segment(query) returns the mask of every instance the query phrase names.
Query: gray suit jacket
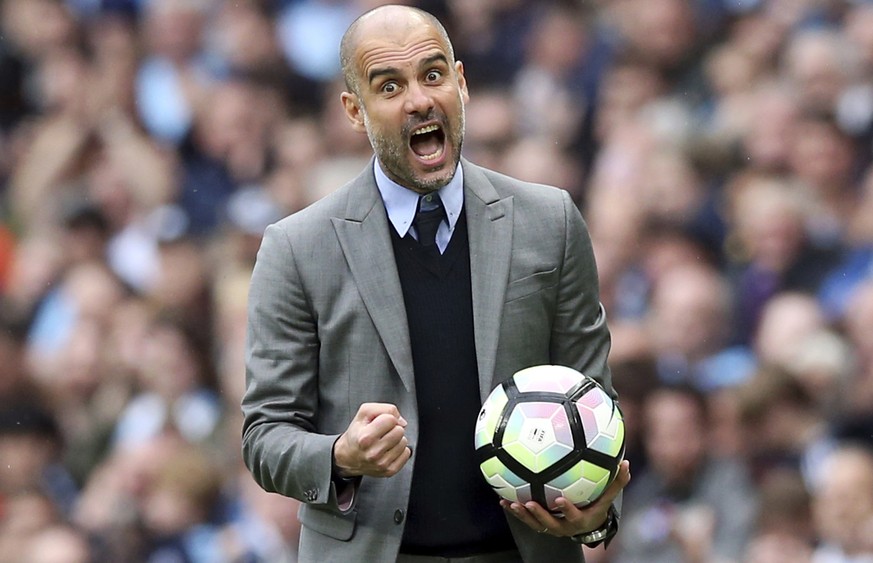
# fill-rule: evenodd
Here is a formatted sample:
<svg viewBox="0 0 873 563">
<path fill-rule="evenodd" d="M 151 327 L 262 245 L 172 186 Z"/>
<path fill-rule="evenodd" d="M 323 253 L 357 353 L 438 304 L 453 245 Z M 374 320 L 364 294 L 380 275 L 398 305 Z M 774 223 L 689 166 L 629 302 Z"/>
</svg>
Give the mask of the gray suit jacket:
<svg viewBox="0 0 873 563">
<path fill-rule="evenodd" d="M 300 561 L 384 562 L 395 560 L 403 532 L 402 517 L 407 507 L 414 457 L 398 474 L 388 479 L 362 478 L 351 510 L 340 513 L 331 477 L 332 445 L 364 402 L 394 403 L 408 422 L 406 433 L 411 445 L 417 443 L 418 423 L 413 366 L 405 311 L 385 210 L 370 166 L 353 181 L 305 209 L 267 228 L 251 280 L 247 353 L 247 387 L 243 402 L 243 456 L 256 481 L 265 489 L 302 500 Z M 598 293 L 597 276 L 587 227 L 566 191 L 525 183 L 463 161 L 471 265 L 475 338 L 481 400 L 501 381 L 527 366 L 552 363 L 574 367 L 612 389 L 606 362 L 610 339 Z M 581 548 L 568 540 L 537 534 L 510 516 L 509 523 L 525 561 L 581 561 Z"/>
</svg>

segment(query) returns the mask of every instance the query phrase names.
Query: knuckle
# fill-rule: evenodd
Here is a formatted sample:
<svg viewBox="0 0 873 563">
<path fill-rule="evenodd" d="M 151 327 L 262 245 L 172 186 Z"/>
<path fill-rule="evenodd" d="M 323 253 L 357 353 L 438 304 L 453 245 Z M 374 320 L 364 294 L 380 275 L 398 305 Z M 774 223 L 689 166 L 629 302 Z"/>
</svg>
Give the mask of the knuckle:
<svg viewBox="0 0 873 563">
<path fill-rule="evenodd" d="M 382 413 L 374 418 L 373 422 L 378 425 L 385 426 L 392 425 L 393 427 L 394 421 L 394 417 L 387 413 Z"/>
<path fill-rule="evenodd" d="M 382 464 L 379 467 L 379 471 L 381 475 L 388 477 L 393 475 L 392 469 L 391 469 L 390 465 Z"/>
</svg>

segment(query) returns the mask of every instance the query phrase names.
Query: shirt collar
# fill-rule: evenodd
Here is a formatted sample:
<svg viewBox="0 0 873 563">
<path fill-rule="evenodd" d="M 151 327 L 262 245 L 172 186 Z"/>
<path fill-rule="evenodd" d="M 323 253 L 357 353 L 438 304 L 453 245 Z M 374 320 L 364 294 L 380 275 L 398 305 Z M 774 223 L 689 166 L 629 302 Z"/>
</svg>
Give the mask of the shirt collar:
<svg viewBox="0 0 873 563">
<path fill-rule="evenodd" d="M 389 220 L 401 238 L 407 234 L 411 226 L 418 207 L 419 194 L 394 182 L 385 173 L 378 159 L 374 159 L 374 170 L 376 182 L 382 198 Z M 444 205 L 448 220 L 449 232 L 453 231 L 461 212 L 463 205 L 463 170 L 459 161 L 454 177 L 450 182 L 437 191 Z"/>
</svg>

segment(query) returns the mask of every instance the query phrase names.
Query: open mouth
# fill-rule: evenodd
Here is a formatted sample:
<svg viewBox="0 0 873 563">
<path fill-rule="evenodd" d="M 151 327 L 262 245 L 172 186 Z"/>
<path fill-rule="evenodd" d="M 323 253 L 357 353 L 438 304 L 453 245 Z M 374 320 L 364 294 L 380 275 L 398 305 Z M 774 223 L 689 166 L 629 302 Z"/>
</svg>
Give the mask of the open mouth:
<svg viewBox="0 0 873 563">
<path fill-rule="evenodd" d="M 410 136 L 410 148 L 422 161 L 429 162 L 435 161 L 441 157 L 444 151 L 445 143 L 445 134 L 442 128 L 437 124 L 431 124 L 415 129 Z"/>
</svg>

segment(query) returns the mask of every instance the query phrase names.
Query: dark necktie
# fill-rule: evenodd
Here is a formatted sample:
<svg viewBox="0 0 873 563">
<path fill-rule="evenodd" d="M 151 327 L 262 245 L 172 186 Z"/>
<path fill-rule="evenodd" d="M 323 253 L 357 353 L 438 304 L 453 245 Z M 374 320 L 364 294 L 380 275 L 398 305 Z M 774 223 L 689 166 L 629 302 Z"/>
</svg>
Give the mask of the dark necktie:
<svg viewBox="0 0 873 563">
<path fill-rule="evenodd" d="M 445 210 L 442 202 L 437 192 L 420 197 L 419 202 L 419 208 L 414 219 L 413 223 L 416 229 L 419 243 L 425 247 L 434 247 L 436 234 L 440 224 L 445 216 Z"/>
</svg>

